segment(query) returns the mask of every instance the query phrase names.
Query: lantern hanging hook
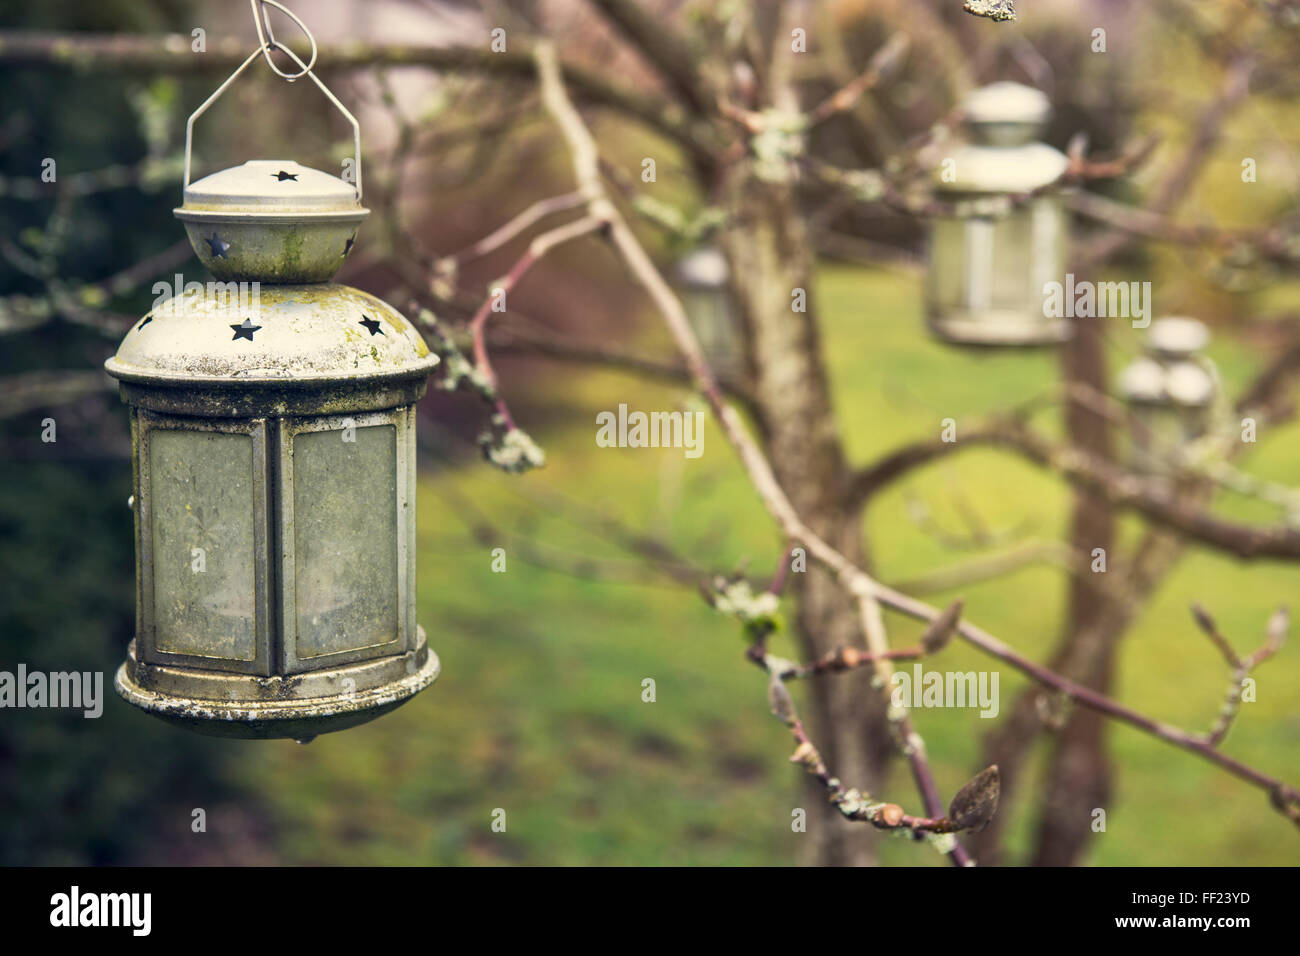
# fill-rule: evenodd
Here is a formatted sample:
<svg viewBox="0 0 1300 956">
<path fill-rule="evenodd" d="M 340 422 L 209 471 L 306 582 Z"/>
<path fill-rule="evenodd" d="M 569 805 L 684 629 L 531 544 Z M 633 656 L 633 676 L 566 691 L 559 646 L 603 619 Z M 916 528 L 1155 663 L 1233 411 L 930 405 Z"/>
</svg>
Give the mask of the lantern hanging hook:
<svg viewBox="0 0 1300 956">
<path fill-rule="evenodd" d="M 299 17 L 277 0 L 249 0 L 253 15 L 261 51 L 268 65 L 275 73 L 291 83 L 309 74 L 317 59 L 318 49 L 314 36 Z M 311 52 L 309 61 L 304 65 L 294 53 L 276 40 L 269 16 L 268 6 L 272 6 L 279 10 L 295 23 L 309 41 Z M 271 55 L 272 51 L 286 52 L 300 67 L 301 71 L 295 74 L 286 73 L 277 66 Z"/>
<path fill-rule="evenodd" d="M 187 189 L 191 182 L 193 125 L 259 55 L 264 57 L 271 70 L 291 84 L 306 75 L 345 117 L 353 130 L 354 152 L 352 172 L 358 203 L 362 197 L 360 125 L 354 116 L 312 70 L 317 60 L 318 49 L 314 36 L 299 17 L 277 0 L 249 0 L 259 41 L 258 46 L 210 96 L 189 116 L 186 127 L 183 189 Z M 291 19 L 303 32 L 310 44 L 310 57 L 306 63 L 291 49 L 276 39 L 269 20 L 267 6 L 273 6 Z M 298 73 L 286 73 L 276 65 L 271 55 L 275 51 L 282 52 L 300 68 Z"/>
</svg>

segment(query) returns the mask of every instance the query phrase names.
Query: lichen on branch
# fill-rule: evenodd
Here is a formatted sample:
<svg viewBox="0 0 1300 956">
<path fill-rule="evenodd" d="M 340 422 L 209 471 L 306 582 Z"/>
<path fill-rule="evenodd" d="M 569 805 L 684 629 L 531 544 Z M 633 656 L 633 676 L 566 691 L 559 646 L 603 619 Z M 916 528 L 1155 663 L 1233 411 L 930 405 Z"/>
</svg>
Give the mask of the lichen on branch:
<svg viewBox="0 0 1300 956">
<path fill-rule="evenodd" d="M 545 465 L 545 452 L 530 435 L 514 424 L 490 376 L 481 367 L 470 361 L 443 328 L 431 311 L 422 308 L 418 315 L 419 324 L 425 331 L 430 347 L 442 360 L 434 387 L 449 393 L 463 390 L 472 393 L 494 410 L 476 440 L 486 461 L 508 473 L 519 474 Z"/>
</svg>

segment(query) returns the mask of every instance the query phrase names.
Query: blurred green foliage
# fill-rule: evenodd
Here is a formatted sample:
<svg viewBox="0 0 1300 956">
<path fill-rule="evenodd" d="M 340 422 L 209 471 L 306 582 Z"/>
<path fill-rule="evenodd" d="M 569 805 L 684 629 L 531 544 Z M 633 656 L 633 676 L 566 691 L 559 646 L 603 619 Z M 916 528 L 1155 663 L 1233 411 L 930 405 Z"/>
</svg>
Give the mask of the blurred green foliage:
<svg viewBox="0 0 1300 956">
<path fill-rule="evenodd" d="M 30 670 L 102 673 L 102 718 L 86 719 L 79 710 L 32 709 L 0 711 L 0 864 L 118 864 L 184 857 L 175 844 L 189 833 L 192 807 L 211 808 L 229 795 L 215 768 L 214 742 L 186 736 L 129 709 L 115 696 L 111 681 L 134 629 L 134 564 L 130 513 L 126 506 L 131 480 L 129 463 L 121 461 L 29 461 L 0 462 L 0 652 L 0 668 L 12 673 L 20 662 Z"/>
</svg>

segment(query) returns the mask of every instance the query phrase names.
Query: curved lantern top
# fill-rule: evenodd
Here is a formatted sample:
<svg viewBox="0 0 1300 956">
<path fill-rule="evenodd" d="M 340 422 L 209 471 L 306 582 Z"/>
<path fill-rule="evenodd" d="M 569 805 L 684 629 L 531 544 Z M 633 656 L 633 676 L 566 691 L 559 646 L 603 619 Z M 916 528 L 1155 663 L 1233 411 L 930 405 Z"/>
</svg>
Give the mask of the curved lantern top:
<svg viewBox="0 0 1300 956">
<path fill-rule="evenodd" d="M 1165 317 L 1153 322 L 1148 333 L 1148 346 L 1156 354 L 1172 357 L 1184 357 L 1197 354 L 1207 346 L 1210 337 L 1208 328 L 1199 320 L 1182 317 Z"/>
<path fill-rule="evenodd" d="M 974 90 L 963 100 L 962 111 L 966 125 L 982 137 L 993 134 L 995 140 L 1001 140 L 1000 134 L 1011 136 L 1015 142 L 1027 142 L 1040 135 L 1051 115 L 1051 105 L 1048 97 L 1041 91 L 1015 82 L 1001 81 Z"/>
<path fill-rule="evenodd" d="M 690 252 L 677 261 L 674 270 L 677 281 L 683 286 L 694 289 L 709 290 L 726 288 L 729 276 L 729 268 L 725 257 L 721 250 L 714 246 L 704 246 Z"/>
<path fill-rule="evenodd" d="M 219 279 L 276 283 L 305 283 L 329 281 L 351 252 L 360 223 L 369 213 L 359 202 L 355 186 L 337 177 L 290 161 L 254 160 L 237 167 L 216 172 L 184 188 L 184 204 L 173 212 L 184 224 L 194 250 L 206 267 Z"/>
<path fill-rule="evenodd" d="M 1162 402 L 1164 395 L 1165 368 L 1149 357 L 1143 357 L 1133 361 L 1121 372 L 1119 380 L 1119 391 L 1129 401 L 1149 404 Z"/>
<path fill-rule="evenodd" d="M 114 357 L 105 362 L 108 373 L 123 381 L 164 386 L 215 385 L 227 387 L 292 386 L 301 387 L 424 378 L 440 363 L 411 323 L 386 302 L 359 290 L 336 284 L 263 285 L 252 300 L 244 300 L 237 289 L 213 291 L 213 282 L 201 293 L 183 294 L 162 302 L 129 332 Z"/>
<path fill-rule="evenodd" d="M 199 221 L 221 217 L 241 218 L 251 220 L 307 222 L 338 218 L 357 223 L 369 213 L 358 200 L 355 186 L 338 177 L 299 164 L 291 160 L 250 160 L 242 165 L 211 174 L 185 187 L 183 205 L 173 211 L 181 221 Z"/>
<path fill-rule="evenodd" d="M 1017 193 L 1038 189 L 1058 180 L 1068 167 L 1068 158 L 1052 146 L 1034 140 L 1042 133 L 1051 114 L 1051 103 L 1041 91 L 1014 82 L 999 82 L 975 90 L 964 99 L 961 110 L 971 142 L 957 147 L 951 155 L 954 178 L 937 182 L 940 190 L 951 192 L 980 193 Z"/>
</svg>

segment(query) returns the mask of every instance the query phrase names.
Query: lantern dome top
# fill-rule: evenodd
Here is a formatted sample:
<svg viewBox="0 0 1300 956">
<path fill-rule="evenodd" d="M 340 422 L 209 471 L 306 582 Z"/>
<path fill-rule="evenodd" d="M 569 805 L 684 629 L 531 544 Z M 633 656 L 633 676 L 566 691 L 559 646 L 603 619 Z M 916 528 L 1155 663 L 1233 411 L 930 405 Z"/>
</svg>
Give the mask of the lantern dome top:
<svg viewBox="0 0 1300 956">
<path fill-rule="evenodd" d="M 1051 105 L 1047 96 L 1041 91 L 1015 82 L 1001 81 L 978 88 L 967 95 L 962 104 L 962 112 L 967 122 L 973 124 L 1025 124 L 1036 127 L 1046 123 L 1051 114 Z"/>
<path fill-rule="evenodd" d="M 104 364 L 108 373 L 120 381 L 169 387 L 191 385 L 309 387 L 423 378 L 440 362 L 410 322 L 390 305 L 362 291 L 338 284 L 263 285 L 260 289 L 235 291 L 223 283 L 193 284 L 195 288 L 160 303 L 128 332 L 116 354 Z"/>
<path fill-rule="evenodd" d="M 719 288 L 726 285 L 729 275 L 728 264 L 722 252 L 714 246 L 705 246 L 688 253 L 677 262 L 675 272 L 680 282 L 688 287 L 703 288 Z"/>
<path fill-rule="evenodd" d="M 1210 404 L 1215 394 L 1215 386 L 1214 379 L 1206 369 L 1196 362 L 1185 361 L 1178 363 L 1168 370 L 1165 382 L 1165 390 L 1170 399 L 1177 404 L 1187 406 L 1204 406 Z"/>
<path fill-rule="evenodd" d="M 1136 360 L 1126 367 L 1121 373 L 1119 383 L 1120 392 L 1130 401 L 1149 403 L 1159 402 L 1164 394 L 1165 369 L 1151 358 L 1144 357 Z"/>
<path fill-rule="evenodd" d="M 1059 180 L 1068 168 L 1069 158 L 1050 145 L 1035 142 L 1011 147 L 992 147 L 980 144 L 963 144 L 952 151 L 952 178 L 939 180 L 937 187 L 946 192 L 1009 194 L 1028 192 L 1047 186 Z"/>
<path fill-rule="evenodd" d="M 1194 319 L 1182 317 L 1169 317 L 1159 319 L 1153 322 L 1148 333 L 1148 346 L 1154 353 L 1175 357 L 1189 356 L 1199 352 L 1207 346 L 1210 337 L 1208 329 L 1204 323 Z"/>
<path fill-rule="evenodd" d="M 218 171 L 186 186 L 183 193 L 183 205 L 174 211 L 178 219 L 189 221 L 240 216 L 258 220 L 308 222 L 324 218 L 360 221 L 369 213 L 359 202 L 356 186 L 340 178 L 289 160 L 250 160 L 242 165 Z"/>
<path fill-rule="evenodd" d="M 1068 158 L 1053 146 L 1035 141 L 1051 112 L 1050 102 L 1041 91 L 1012 82 L 1000 82 L 974 90 L 962 102 L 962 111 L 970 142 L 957 145 L 939 168 L 938 188 L 946 192 L 985 193 L 1019 193 L 1039 189 L 1058 180 L 1068 167 Z"/>
<path fill-rule="evenodd" d="M 183 205 L 175 209 L 200 260 L 218 279 L 275 283 L 318 283 L 330 280 L 351 251 L 360 222 L 369 214 L 361 205 L 356 187 L 340 178 L 290 161 L 255 160 L 211 174 L 185 187 Z"/>
</svg>

